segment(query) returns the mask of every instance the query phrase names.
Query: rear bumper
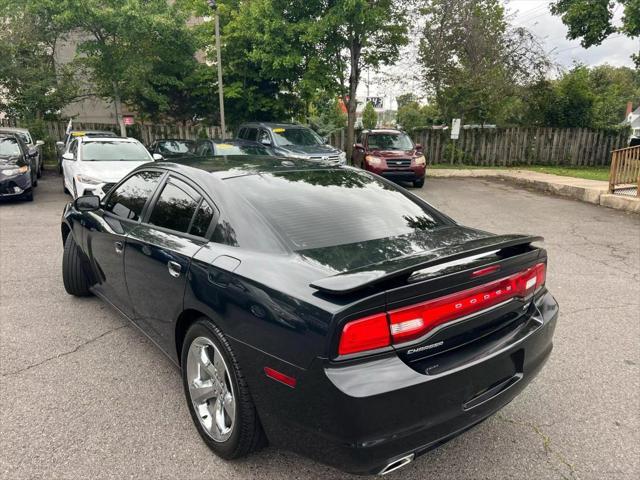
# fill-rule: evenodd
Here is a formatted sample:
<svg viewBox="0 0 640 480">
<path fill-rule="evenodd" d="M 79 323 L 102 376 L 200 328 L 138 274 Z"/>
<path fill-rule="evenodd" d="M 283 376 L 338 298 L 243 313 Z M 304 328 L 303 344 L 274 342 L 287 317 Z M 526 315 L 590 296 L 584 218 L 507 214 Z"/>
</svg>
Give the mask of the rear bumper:
<svg viewBox="0 0 640 480">
<path fill-rule="evenodd" d="M 538 373 L 552 351 L 552 338 L 558 314 L 558 306 L 552 296 L 547 293 L 537 301 L 539 315 L 534 328 L 512 345 L 471 364 L 433 376 L 417 372 L 394 355 L 363 363 L 337 367 L 319 359 L 305 372 L 293 372 L 284 365 L 271 365 L 298 376 L 298 384 L 295 389 L 279 385 L 265 378 L 251 378 L 251 387 L 263 426 L 271 442 L 349 472 L 359 474 L 375 474 L 392 461 L 412 453 L 417 457 L 481 422 L 514 399 Z M 506 372 L 516 364 L 514 376 L 505 378 L 495 372 Z"/>
</svg>

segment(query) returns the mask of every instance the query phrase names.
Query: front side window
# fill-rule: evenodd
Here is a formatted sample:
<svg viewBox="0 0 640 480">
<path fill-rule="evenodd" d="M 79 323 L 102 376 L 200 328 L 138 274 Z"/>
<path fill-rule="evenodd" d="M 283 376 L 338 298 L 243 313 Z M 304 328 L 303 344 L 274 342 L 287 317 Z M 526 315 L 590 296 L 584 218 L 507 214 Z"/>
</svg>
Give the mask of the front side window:
<svg viewBox="0 0 640 480">
<path fill-rule="evenodd" d="M 148 152 L 141 143 L 136 142 L 106 141 L 93 141 L 84 143 L 82 147 L 82 161 L 132 161 L 145 162 L 151 160 Z"/>
<path fill-rule="evenodd" d="M 161 172 L 151 171 L 143 171 L 132 176 L 122 184 L 113 190 L 106 203 L 105 210 L 110 212 L 122 218 L 137 221 L 139 220 L 146 202 L 152 194 L 157 186 L 162 174 Z"/>
<path fill-rule="evenodd" d="M 286 146 L 290 145 L 301 146 L 310 146 L 323 144 L 322 139 L 313 131 L 307 128 L 293 127 L 295 128 L 274 128 L 273 130 L 276 146 Z"/>
<path fill-rule="evenodd" d="M 203 237 L 206 233 L 213 216 L 213 210 L 202 198 L 200 194 L 184 182 L 171 178 L 164 187 L 154 207 L 149 220 L 150 224 L 178 232 Z"/>
<path fill-rule="evenodd" d="M 403 133 L 377 133 L 368 135 L 368 146 L 370 149 L 381 150 L 397 150 L 406 151 L 411 150 L 415 147 L 409 136 Z"/>
</svg>

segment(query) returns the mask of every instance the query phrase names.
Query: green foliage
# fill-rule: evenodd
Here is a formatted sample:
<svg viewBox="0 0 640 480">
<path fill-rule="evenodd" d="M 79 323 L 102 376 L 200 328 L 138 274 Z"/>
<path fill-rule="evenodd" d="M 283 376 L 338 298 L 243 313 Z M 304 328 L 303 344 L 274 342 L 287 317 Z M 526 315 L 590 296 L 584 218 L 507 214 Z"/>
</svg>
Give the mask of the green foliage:
<svg viewBox="0 0 640 480">
<path fill-rule="evenodd" d="M 418 128 L 442 123 L 440 114 L 437 107 L 432 104 L 422 106 L 416 101 L 412 101 L 405 103 L 400 100 L 396 121 L 398 125 L 406 131 L 410 132 Z"/>
<path fill-rule="evenodd" d="M 529 86 L 523 93 L 524 104 L 526 108 L 522 123 L 542 126 L 565 127 L 615 128 L 623 121 L 627 101 L 640 98 L 640 72 L 624 67 L 614 67 L 603 65 L 590 69 L 582 65 L 578 65 L 554 81 L 544 80 Z"/>
<path fill-rule="evenodd" d="M 347 116 L 342 110 L 339 102 L 337 98 L 330 100 L 321 100 L 328 97 L 322 94 L 319 99 L 311 106 L 310 111 L 309 122 L 310 126 L 322 136 L 327 136 L 332 132 L 346 127 L 347 121 Z"/>
<path fill-rule="evenodd" d="M 367 102 L 363 111 L 362 116 L 362 123 L 364 129 L 374 129 L 377 125 L 378 117 L 373 105 L 371 102 Z"/>
<path fill-rule="evenodd" d="M 166 115 L 181 119 L 190 116 L 192 112 L 185 112 L 185 103 L 191 100 L 193 82 L 191 76 L 198 67 L 195 57 L 196 43 L 186 24 L 187 16 L 174 4 L 161 0 L 62 0 L 58 3 L 62 9 L 59 20 L 70 31 L 87 32 L 78 42 L 74 65 L 90 79 L 92 93 L 107 99 L 115 98 L 145 113 L 149 118 L 158 118 Z"/>
<path fill-rule="evenodd" d="M 525 85 L 535 79 L 544 77 L 549 65 L 546 55 L 531 33 L 522 28 L 510 28 L 506 22 L 503 4 L 497 0 L 430 0 L 424 2 L 421 12 L 425 19 L 425 25 L 422 31 L 419 48 L 419 58 L 422 66 L 424 83 L 447 123 L 454 117 L 462 117 L 466 123 L 491 123 L 506 116 L 504 100 L 515 95 L 519 86 Z"/>
<path fill-rule="evenodd" d="M 3 20 L 3 28 L 0 33 L 0 109 L 10 116 L 28 119 L 55 118 L 59 111 L 76 96 L 76 87 L 69 69 L 55 65 L 54 58 L 55 49 L 65 30 L 55 19 L 61 10 L 57 2 L 49 0 L 0 0 L 0 16 Z"/>
<path fill-rule="evenodd" d="M 617 32 L 633 37 L 640 37 L 640 0 L 558 0 L 550 6 L 554 15 L 560 16 L 564 24 L 568 27 L 567 39 L 581 39 L 581 45 L 585 48 L 600 45 L 604 39 Z M 613 24 L 614 12 L 623 5 L 623 14 L 621 27 Z M 637 67 L 640 68 L 640 57 L 637 53 L 632 55 Z"/>
</svg>

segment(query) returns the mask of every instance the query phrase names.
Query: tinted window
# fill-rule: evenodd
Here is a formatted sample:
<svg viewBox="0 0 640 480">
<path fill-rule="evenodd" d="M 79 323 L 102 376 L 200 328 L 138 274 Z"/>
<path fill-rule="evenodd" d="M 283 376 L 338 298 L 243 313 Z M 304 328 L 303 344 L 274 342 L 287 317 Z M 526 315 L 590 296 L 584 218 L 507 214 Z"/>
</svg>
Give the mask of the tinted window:
<svg viewBox="0 0 640 480">
<path fill-rule="evenodd" d="M 242 137 L 248 140 L 255 141 L 257 140 L 258 132 L 257 128 L 247 128 L 245 133 L 245 137 Z"/>
<path fill-rule="evenodd" d="M 443 224 L 434 212 L 416 203 L 392 186 L 377 180 L 366 172 L 343 170 L 312 170 L 274 174 L 249 175 L 226 180 L 238 184 L 236 191 L 247 199 L 252 206 L 288 241 L 293 251 L 358 243 L 405 235 L 410 242 L 414 234 L 428 232 Z"/>
<path fill-rule="evenodd" d="M 200 156 L 209 156 L 213 155 L 213 149 L 211 145 L 211 142 L 207 141 L 202 141 L 199 145 L 196 153 Z"/>
<path fill-rule="evenodd" d="M 195 142 L 188 140 L 172 140 L 166 141 L 158 142 L 157 152 L 164 155 L 179 155 L 191 153 L 194 151 Z"/>
<path fill-rule="evenodd" d="M 133 220 L 139 220 L 141 214 L 145 204 L 155 189 L 162 174 L 159 172 L 152 172 L 148 171 L 138 173 L 129 178 L 128 180 L 114 190 L 107 200 L 105 209 L 122 218 Z"/>
<path fill-rule="evenodd" d="M 238 133 L 237 137 L 241 139 L 245 139 L 246 137 L 246 130 L 245 128 L 241 128 Z"/>
<path fill-rule="evenodd" d="M 183 233 L 188 233 L 191 221 L 198 206 L 200 195 L 194 190 L 183 182 L 172 178 L 165 186 L 152 212 L 149 222 L 154 225 Z"/>
<path fill-rule="evenodd" d="M 213 210 L 209 204 L 203 201 L 199 207 L 193 220 L 193 224 L 189 233 L 196 236 L 204 237 L 213 218 Z"/>
</svg>

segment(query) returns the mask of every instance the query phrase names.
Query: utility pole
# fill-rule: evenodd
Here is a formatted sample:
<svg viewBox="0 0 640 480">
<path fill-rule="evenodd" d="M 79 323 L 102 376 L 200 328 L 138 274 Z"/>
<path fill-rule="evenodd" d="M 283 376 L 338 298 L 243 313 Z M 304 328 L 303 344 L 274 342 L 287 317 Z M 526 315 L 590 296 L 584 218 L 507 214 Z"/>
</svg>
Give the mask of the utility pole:
<svg viewBox="0 0 640 480">
<path fill-rule="evenodd" d="M 223 79 L 222 74 L 221 51 L 219 20 L 219 16 L 217 10 L 217 0 L 208 0 L 208 4 L 214 13 L 216 48 L 217 61 L 218 83 L 219 102 L 222 136 L 223 141 L 226 136 L 226 128 L 224 104 Z"/>
</svg>

